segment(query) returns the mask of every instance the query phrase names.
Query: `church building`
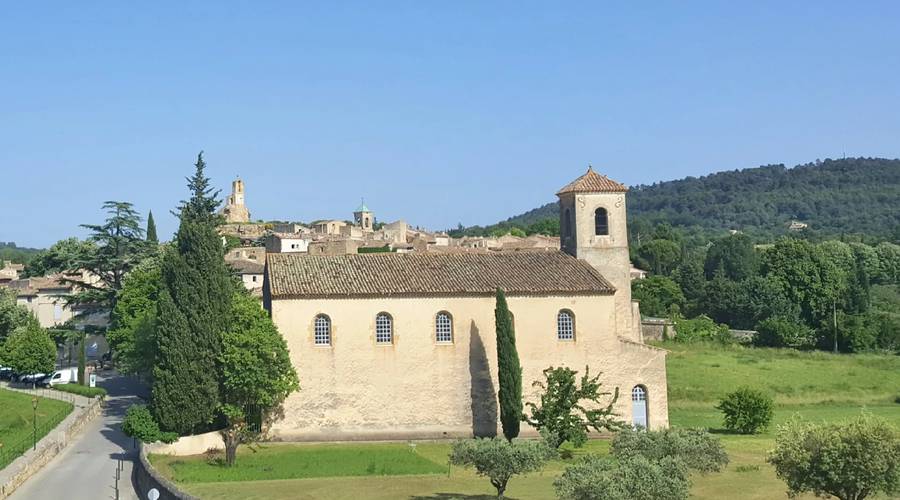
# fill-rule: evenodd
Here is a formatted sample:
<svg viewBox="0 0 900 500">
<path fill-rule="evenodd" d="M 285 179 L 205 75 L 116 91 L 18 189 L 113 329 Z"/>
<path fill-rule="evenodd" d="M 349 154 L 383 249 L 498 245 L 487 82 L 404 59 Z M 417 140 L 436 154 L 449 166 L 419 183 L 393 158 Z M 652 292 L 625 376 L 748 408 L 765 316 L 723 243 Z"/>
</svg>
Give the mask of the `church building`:
<svg viewBox="0 0 900 500">
<path fill-rule="evenodd" d="M 504 289 L 513 318 L 525 401 L 537 401 L 539 393 L 532 385 L 547 367 L 568 366 L 582 374 L 587 366 L 593 375 L 600 372 L 604 390 L 619 389 L 614 409 L 621 419 L 636 426 L 663 428 L 668 426 L 665 351 L 642 343 L 639 309 L 631 300 L 625 198 L 627 187 L 591 170 L 559 191 L 562 250 L 541 252 L 364 254 L 325 256 L 294 254 L 269 254 L 266 265 L 264 303 L 288 345 L 301 382 L 301 390 L 289 396 L 284 405 L 284 417 L 273 425 L 273 438 L 289 440 L 398 440 L 495 435 L 499 432 L 498 384 L 494 313 L 496 288 Z M 537 435 L 534 429 L 523 423 L 522 436 Z"/>
</svg>

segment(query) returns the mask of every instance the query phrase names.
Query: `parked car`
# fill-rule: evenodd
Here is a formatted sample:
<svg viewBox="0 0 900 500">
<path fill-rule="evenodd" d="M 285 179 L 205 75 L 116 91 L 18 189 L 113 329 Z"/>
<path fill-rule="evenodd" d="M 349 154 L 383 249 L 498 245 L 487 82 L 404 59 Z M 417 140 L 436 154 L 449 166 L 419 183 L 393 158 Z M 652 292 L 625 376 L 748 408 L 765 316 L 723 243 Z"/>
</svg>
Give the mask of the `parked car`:
<svg viewBox="0 0 900 500">
<path fill-rule="evenodd" d="M 74 367 L 57 370 L 43 380 L 43 385 L 47 385 L 51 386 L 76 382 L 78 379 L 78 369 Z"/>
<path fill-rule="evenodd" d="M 0 380 L 11 380 L 14 374 L 13 369 L 10 367 L 6 367 L 0 366 Z"/>
<path fill-rule="evenodd" d="M 44 373 L 36 373 L 34 374 L 23 374 L 19 375 L 16 381 L 25 384 L 30 384 L 37 385 L 41 380 L 48 375 Z"/>
</svg>

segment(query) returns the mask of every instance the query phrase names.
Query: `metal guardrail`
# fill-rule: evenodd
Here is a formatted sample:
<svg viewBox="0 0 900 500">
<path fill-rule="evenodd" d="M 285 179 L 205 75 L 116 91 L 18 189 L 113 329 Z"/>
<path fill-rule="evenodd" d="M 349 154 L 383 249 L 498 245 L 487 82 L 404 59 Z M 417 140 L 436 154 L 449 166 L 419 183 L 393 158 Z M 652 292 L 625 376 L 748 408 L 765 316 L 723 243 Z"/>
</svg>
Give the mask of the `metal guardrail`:
<svg viewBox="0 0 900 500">
<path fill-rule="evenodd" d="M 32 432 L 24 435 L 13 441 L 0 442 L 0 469 L 4 468 L 17 458 L 26 452 L 29 448 L 36 449 L 37 440 L 38 441 L 48 434 L 62 422 L 71 412 L 72 408 L 64 408 L 51 414 L 46 414 L 37 420 L 32 422 Z"/>
</svg>

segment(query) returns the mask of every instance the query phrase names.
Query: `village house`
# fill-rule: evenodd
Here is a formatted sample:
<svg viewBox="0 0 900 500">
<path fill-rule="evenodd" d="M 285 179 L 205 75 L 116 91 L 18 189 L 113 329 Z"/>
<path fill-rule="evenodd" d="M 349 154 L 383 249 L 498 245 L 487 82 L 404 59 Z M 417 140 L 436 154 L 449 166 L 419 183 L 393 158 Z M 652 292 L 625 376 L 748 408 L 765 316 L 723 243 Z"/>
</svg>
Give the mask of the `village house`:
<svg viewBox="0 0 900 500">
<path fill-rule="evenodd" d="M 272 429 L 276 438 L 295 440 L 357 440 L 433 438 L 496 434 L 498 430 L 497 373 L 494 312 L 496 288 L 504 289 L 514 320 L 526 401 L 535 401 L 538 395 L 532 384 L 548 366 L 568 366 L 580 372 L 602 373 L 604 387 L 620 391 L 614 409 L 621 418 L 637 426 L 655 428 L 668 427 L 665 350 L 643 344 L 638 306 L 631 300 L 625 201 L 626 187 L 591 170 L 559 191 L 563 251 L 431 252 L 325 255 L 272 254 L 267 257 L 263 302 L 288 345 L 293 362 L 303 382 L 303 390 L 289 396 L 284 405 L 284 416 Z M 525 424 L 522 435 L 537 435 Z"/>
</svg>

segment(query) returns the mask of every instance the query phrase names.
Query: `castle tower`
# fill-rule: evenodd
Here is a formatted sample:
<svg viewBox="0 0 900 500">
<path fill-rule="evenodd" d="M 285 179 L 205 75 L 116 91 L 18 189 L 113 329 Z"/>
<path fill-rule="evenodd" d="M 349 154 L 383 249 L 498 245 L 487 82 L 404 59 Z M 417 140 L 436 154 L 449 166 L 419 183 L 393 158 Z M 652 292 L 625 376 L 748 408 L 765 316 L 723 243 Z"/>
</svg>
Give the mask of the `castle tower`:
<svg viewBox="0 0 900 500">
<path fill-rule="evenodd" d="M 361 227 L 364 232 L 370 232 L 374 231 L 375 216 L 368 208 L 362 199 L 360 206 L 354 212 L 354 217 L 355 223 Z"/>
<path fill-rule="evenodd" d="M 630 263 L 625 200 L 628 187 L 597 173 L 590 166 L 586 173 L 557 192 L 559 199 L 561 247 L 564 252 L 588 262 L 615 286 L 616 335 L 639 340 L 640 313 L 632 305 L 631 294 Z"/>
<path fill-rule="evenodd" d="M 246 223 L 250 221 L 250 214 L 248 209 L 245 204 L 245 190 L 243 181 L 239 178 L 232 182 L 232 193 L 227 198 L 225 206 L 221 210 L 221 215 L 223 215 L 227 223 Z"/>
</svg>

